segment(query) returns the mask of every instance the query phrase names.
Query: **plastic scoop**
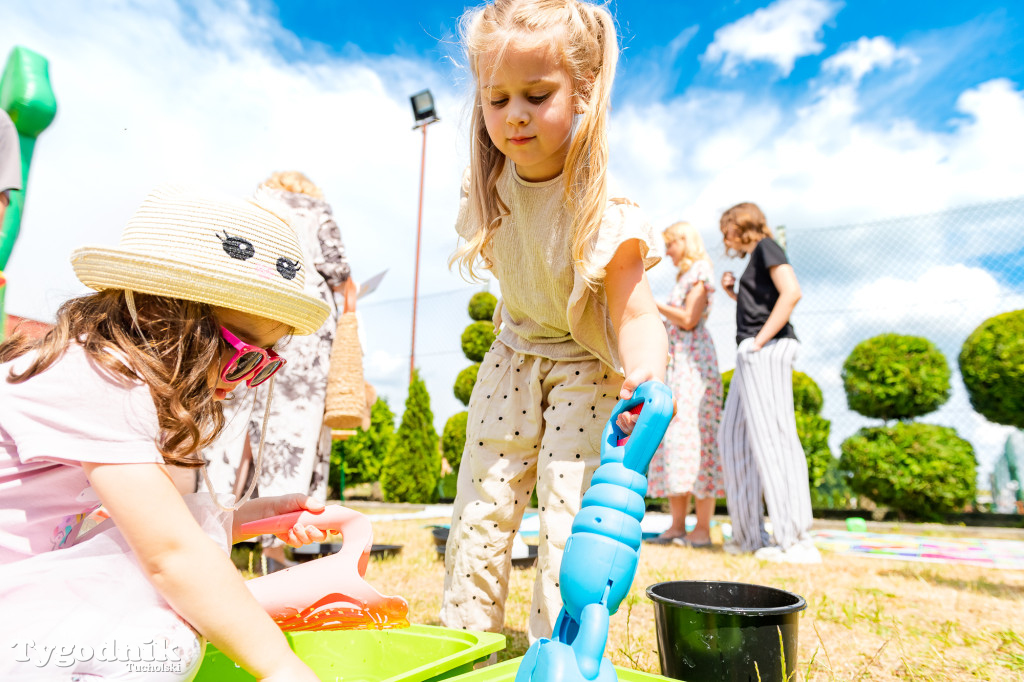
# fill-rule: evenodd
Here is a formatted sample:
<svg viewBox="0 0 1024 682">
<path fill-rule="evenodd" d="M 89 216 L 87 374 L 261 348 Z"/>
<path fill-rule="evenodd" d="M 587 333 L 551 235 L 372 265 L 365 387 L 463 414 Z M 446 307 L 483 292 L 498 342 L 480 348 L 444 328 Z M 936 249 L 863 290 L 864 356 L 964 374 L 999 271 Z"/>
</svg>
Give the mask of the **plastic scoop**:
<svg viewBox="0 0 1024 682">
<path fill-rule="evenodd" d="M 362 514 L 338 505 L 328 505 L 322 513 L 295 512 L 242 524 L 241 531 L 247 534 L 280 534 L 296 526 L 311 525 L 324 531 L 339 532 L 344 536 L 342 548 L 335 554 L 250 580 L 246 583 L 257 600 L 283 630 L 382 629 L 409 626 L 407 602 L 401 596 L 384 596 L 363 579 L 367 567 L 372 546 L 372 527 L 368 518 Z"/>
</svg>

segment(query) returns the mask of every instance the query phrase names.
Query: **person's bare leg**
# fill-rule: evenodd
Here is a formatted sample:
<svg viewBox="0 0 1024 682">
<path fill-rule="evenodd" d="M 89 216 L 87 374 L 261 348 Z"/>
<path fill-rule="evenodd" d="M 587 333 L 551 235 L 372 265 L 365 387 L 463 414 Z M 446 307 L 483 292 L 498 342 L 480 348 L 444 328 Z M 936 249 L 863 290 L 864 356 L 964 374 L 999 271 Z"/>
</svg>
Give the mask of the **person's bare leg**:
<svg viewBox="0 0 1024 682">
<path fill-rule="evenodd" d="M 699 545 L 710 542 L 710 522 L 714 512 L 716 499 L 713 497 L 708 497 L 704 498 L 695 498 L 695 504 L 697 521 L 694 529 L 687 534 L 687 539 L 694 544 Z"/>
<path fill-rule="evenodd" d="M 682 538 L 686 536 L 685 520 L 688 513 L 690 493 L 680 495 L 672 495 L 668 497 L 671 517 L 671 526 L 661 534 L 654 539 L 657 541 L 666 541 L 678 538 Z"/>
</svg>

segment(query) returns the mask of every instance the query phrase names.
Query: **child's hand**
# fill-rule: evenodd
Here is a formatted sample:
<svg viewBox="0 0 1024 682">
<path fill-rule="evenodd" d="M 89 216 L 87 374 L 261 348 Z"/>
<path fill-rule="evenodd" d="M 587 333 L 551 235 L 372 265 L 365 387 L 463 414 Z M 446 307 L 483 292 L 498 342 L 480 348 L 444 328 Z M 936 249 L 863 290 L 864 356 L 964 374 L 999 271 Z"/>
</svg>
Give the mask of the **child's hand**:
<svg viewBox="0 0 1024 682">
<path fill-rule="evenodd" d="M 625 400 L 631 398 L 634 392 L 638 386 L 650 380 L 663 381 L 660 377 L 654 376 L 652 372 L 641 368 L 633 371 L 627 376 L 622 385 L 619 396 L 620 399 Z M 627 411 L 620 414 L 616 419 L 616 423 L 620 430 L 627 436 L 631 434 L 639 418 L 639 414 L 633 414 Z M 673 396 L 673 418 L 677 409 L 675 398 Z"/>
<path fill-rule="evenodd" d="M 271 503 L 272 512 L 266 516 L 273 516 L 298 511 L 308 511 L 312 513 L 322 512 L 325 507 L 323 502 L 307 495 L 299 494 L 292 494 L 282 496 L 267 498 Z M 274 535 L 280 540 L 293 547 L 299 547 L 316 542 L 321 542 L 327 538 L 327 533 L 311 525 L 302 525 L 291 528 L 288 532 Z"/>
<path fill-rule="evenodd" d="M 287 495 L 252 499 L 236 512 L 233 520 L 234 542 L 252 537 L 251 533 L 247 535 L 241 533 L 240 527 L 243 523 L 295 512 L 307 511 L 315 514 L 323 511 L 326 505 L 321 501 L 304 494 L 291 494 Z M 291 528 L 287 533 L 274 534 L 282 541 L 294 547 L 298 547 L 315 542 L 320 542 L 327 538 L 326 532 L 309 525 L 303 525 Z"/>
</svg>

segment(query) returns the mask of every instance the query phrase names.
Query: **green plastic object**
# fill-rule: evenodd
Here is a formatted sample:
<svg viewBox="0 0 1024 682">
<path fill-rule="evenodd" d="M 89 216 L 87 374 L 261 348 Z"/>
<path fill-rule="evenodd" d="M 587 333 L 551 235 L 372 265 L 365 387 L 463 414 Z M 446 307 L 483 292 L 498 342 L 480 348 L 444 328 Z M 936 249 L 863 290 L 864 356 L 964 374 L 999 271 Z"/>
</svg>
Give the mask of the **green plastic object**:
<svg viewBox="0 0 1024 682">
<path fill-rule="evenodd" d="M 321 680 L 343 680 L 347 682 L 429 682 L 446 679 L 471 671 L 474 663 L 505 647 L 505 636 L 500 634 L 470 631 L 423 625 L 413 625 L 407 628 L 383 630 L 343 630 L 285 633 L 292 648 L 306 664 L 310 666 Z M 205 658 L 193 682 L 230 682 L 255 679 L 212 645 L 208 645 Z"/>
<path fill-rule="evenodd" d="M 848 532 L 857 532 L 862 533 L 867 531 L 867 527 L 865 519 L 858 517 L 850 517 L 845 520 Z"/>
<path fill-rule="evenodd" d="M 30 167 L 36 139 L 52 122 L 56 114 L 56 100 L 49 80 L 47 59 L 24 47 L 17 46 L 12 49 L 0 78 L 0 107 L 8 113 L 18 132 L 21 151 L 22 190 L 10 192 L 10 202 L 0 224 L 0 271 L 6 269 L 13 248 L 19 234 Z M 6 325 L 4 306 L 5 286 L 0 285 L 0 339 L 2 339 Z"/>
<path fill-rule="evenodd" d="M 513 682 L 523 657 L 521 657 L 494 665 L 481 668 L 477 670 L 451 678 L 449 682 Z M 642 672 L 616 666 L 615 669 L 619 682 L 646 682 L 663 681 L 667 682 L 669 678 L 650 673 Z"/>
</svg>

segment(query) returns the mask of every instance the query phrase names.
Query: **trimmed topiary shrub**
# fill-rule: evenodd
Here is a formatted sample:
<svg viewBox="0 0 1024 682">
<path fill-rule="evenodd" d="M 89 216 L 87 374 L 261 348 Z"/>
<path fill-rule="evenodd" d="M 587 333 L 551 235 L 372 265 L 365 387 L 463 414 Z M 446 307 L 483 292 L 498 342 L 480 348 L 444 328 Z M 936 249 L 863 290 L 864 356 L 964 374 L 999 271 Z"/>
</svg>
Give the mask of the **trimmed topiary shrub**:
<svg viewBox="0 0 1024 682">
<path fill-rule="evenodd" d="M 469 316 L 476 321 L 491 321 L 496 307 L 497 301 L 496 297 L 492 294 L 488 292 L 478 292 L 471 297 L 468 307 Z"/>
<path fill-rule="evenodd" d="M 436 499 L 441 463 L 438 436 L 434 428 L 429 396 L 420 374 L 416 370 L 409 391 L 401 423 L 396 433 L 396 444 L 383 463 L 380 478 L 383 497 L 389 502 L 431 503 Z"/>
<path fill-rule="evenodd" d="M 973 331 L 963 345 L 959 357 L 959 367 L 973 407 L 978 412 L 992 422 L 1024 429 L 1024 309 L 989 318 Z"/>
<path fill-rule="evenodd" d="M 479 362 L 462 370 L 457 377 L 454 386 L 454 396 L 464 404 L 468 406 L 472 391 L 476 381 L 480 364 Z"/>
<path fill-rule="evenodd" d="M 835 460 L 829 448 L 828 440 L 830 433 L 830 421 L 816 414 L 810 414 L 798 411 L 795 415 L 798 435 L 807 460 L 809 485 L 812 491 L 823 484 L 830 466 L 835 465 Z"/>
<path fill-rule="evenodd" d="M 458 469 L 465 446 L 468 411 L 462 411 L 450 417 L 445 426 L 442 435 L 442 454 L 454 471 Z"/>
<path fill-rule="evenodd" d="M 461 339 L 461 346 L 466 357 L 475 362 L 479 363 L 495 339 L 495 331 L 493 323 L 486 321 L 479 321 L 471 324 L 464 330 Z"/>
<path fill-rule="evenodd" d="M 887 421 L 897 419 L 906 420 L 932 412 L 948 400 L 950 389 L 950 370 L 945 358 L 939 349 L 926 338 L 893 334 L 884 334 L 859 342 L 844 362 L 842 374 L 848 405 L 853 410 L 867 417 L 882 419 Z"/>
<path fill-rule="evenodd" d="M 960 438 L 952 428 L 920 423 L 897 423 L 886 427 L 864 428 L 843 442 L 840 467 L 854 474 L 849 484 L 855 492 L 865 495 L 877 503 L 921 519 L 939 519 L 943 514 L 959 512 L 975 499 L 977 462 L 971 444 Z"/>
<path fill-rule="evenodd" d="M 796 412 L 802 412 L 808 414 L 820 414 L 823 404 L 823 395 L 821 389 L 811 377 L 804 373 L 793 370 L 793 386 L 794 408 Z M 723 405 L 728 394 L 734 370 L 729 370 L 722 373 L 723 391 Z"/>
<path fill-rule="evenodd" d="M 380 397 L 371 408 L 371 422 L 368 430 L 357 429 L 356 434 L 343 441 L 334 441 L 330 461 L 329 485 L 333 488 L 335 498 L 341 496 L 338 487 L 341 483 L 343 469 L 345 485 L 377 481 L 379 477 L 382 463 L 395 444 L 394 416 L 386 400 Z"/>
</svg>

